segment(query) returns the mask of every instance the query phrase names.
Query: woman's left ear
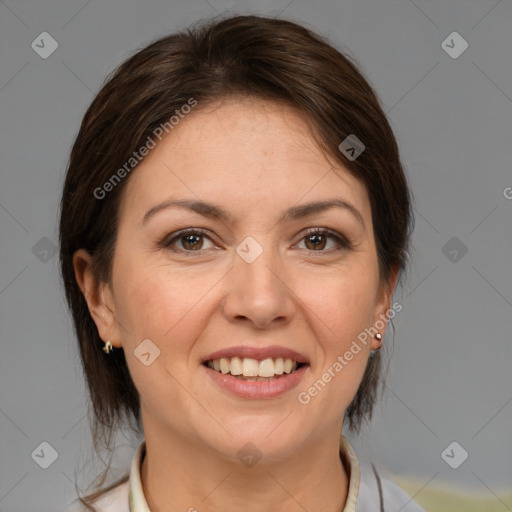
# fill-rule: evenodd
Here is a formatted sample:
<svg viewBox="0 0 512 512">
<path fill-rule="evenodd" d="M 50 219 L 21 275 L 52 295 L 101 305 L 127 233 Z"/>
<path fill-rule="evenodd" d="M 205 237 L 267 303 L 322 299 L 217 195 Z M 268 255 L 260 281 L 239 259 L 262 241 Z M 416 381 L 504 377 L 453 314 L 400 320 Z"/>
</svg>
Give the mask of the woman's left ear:
<svg viewBox="0 0 512 512">
<path fill-rule="evenodd" d="M 394 291 L 397 283 L 398 273 L 398 268 L 394 268 L 390 273 L 389 279 L 385 282 L 381 283 L 378 300 L 377 301 L 374 314 L 373 324 L 381 325 L 383 321 L 386 326 L 382 329 L 378 329 L 384 337 L 385 332 L 389 318 L 389 311 L 391 308 L 392 304 L 391 304 Z"/>
</svg>

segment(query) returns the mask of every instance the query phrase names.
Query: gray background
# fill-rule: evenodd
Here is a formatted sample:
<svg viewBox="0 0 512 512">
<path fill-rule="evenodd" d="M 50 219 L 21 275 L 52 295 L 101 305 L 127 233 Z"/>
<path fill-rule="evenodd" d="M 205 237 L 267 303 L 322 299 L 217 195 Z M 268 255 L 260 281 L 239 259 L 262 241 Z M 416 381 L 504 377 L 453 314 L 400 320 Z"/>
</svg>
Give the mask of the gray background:
<svg viewBox="0 0 512 512">
<path fill-rule="evenodd" d="M 92 462 L 84 383 L 78 362 L 76 342 L 58 276 L 57 231 L 58 203 L 69 152 L 84 112 L 108 73 L 141 46 L 189 23 L 228 10 L 239 13 L 272 13 L 305 23 L 354 56 L 380 96 L 395 131 L 415 196 L 416 227 L 413 238 L 414 254 L 407 285 L 395 296 L 404 306 L 395 319 L 396 337 L 385 395 L 370 427 L 358 438 L 349 436 L 362 460 L 372 459 L 387 474 L 418 477 L 417 500 L 425 487 L 444 484 L 454 489 L 469 489 L 495 499 L 495 511 L 512 509 L 501 493 L 512 487 L 512 387 L 511 356 L 512 280 L 511 249 L 512 179 L 512 5 L 510 1 L 440 0 L 277 1 L 239 2 L 218 0 L 168 1 L 6 0 L 0 3 L 0 115 L 2 121 L 0 211 L 0 289 L 1 333 L 0 392 L 0 512 L 57 510 L 74 498 L 73 474 L 78 464 Z M 138 440 L 122 433 L 113 478 L 124 472 Z M 450 468 L 440 454 L 454 440 L 470 454 L 458 469 Z M 48 59 L 42 59 L 30 45 L 45 30 L 60 46 Z M 440 44 L 455 30 L 470 44 L 457 59 L 450 57 Z M 30 455 L 46 440 L 59 455 L 49 469 L 42 469 Z M 89 483 L 102 467 L 80 473 L 80 484 Z M 390 345 L 392 336 L 389 330 L 384 342 Z"/>
</svg>

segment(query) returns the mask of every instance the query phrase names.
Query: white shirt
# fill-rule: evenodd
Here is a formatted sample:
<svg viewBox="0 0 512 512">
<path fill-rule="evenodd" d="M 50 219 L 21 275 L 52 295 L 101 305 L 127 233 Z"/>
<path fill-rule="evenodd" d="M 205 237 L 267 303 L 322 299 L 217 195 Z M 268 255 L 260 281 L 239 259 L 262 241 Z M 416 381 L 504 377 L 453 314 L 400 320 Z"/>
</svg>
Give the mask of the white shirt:
<svg viewBox="0 0 512 512">
<path fill-rule="evenodd" d="M 400 488 L 390 480 L 376 475 L 373 467 L 365 464 L 360 465 L 356 456 L 351 446 L 345 437 L 340 436 L 340 456 L 349 474 L 349 487 L 345 506 L 342 512 L 426 512 L 417 504 Z M 141 466 L 145 453 L 145 440 L 143 440 L 138 447 L 132 459 L 128 480 L 101 496 L 94 504 L 102 512 L 151 512 L 144 496 L 141 480 Z M 85 509 L 79 503 L 80 508 L 69 508 L 65 512 L 81 512 Z"/>
</svg>

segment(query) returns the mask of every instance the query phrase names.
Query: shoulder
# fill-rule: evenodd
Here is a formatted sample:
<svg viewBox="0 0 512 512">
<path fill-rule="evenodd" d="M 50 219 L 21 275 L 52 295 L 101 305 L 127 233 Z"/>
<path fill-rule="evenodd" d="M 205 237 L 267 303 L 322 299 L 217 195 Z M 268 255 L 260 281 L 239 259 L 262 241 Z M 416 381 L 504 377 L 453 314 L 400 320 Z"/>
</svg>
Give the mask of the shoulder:
<svg viewBox="0 0 512 512">
<path fill-rule="evenodd" d="M 367 464 L 362 464 L 360 468 L 360 481 L 358 498 L 355 512 L 365 512 L 369 510 L 382 510 L 386 512 L 425 512 L 406 492 L 389 479 L 385 478 L 371 466 Z M 381 508 L 375 508 L 376 506 Z"/>
<path fill-rule="evenodd" d="M 129 480 L 126 481 L 109 490 L 94 502 L 94 506 L 98 509 L 98 512 L 130 512 L 129 499 Z M 77 500 L 75 500 L 72 505 L 64 510 L 63 512 L 91 512 Z"/>
</svg>

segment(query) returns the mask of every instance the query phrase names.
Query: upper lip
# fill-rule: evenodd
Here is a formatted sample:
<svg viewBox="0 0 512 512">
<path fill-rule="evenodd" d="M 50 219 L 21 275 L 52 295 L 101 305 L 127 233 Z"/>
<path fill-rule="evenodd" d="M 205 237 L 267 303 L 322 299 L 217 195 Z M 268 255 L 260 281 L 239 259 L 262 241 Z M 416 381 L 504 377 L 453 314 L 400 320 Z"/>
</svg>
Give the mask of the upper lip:
<svg viewBox="0 0 512 512">
<path fill-rule="evenodd" d="M 258 347 L 247 345 L 242 345 L 225 348 L 217 351 L 204 358 L 202 363 L 212 360 L 223 358 L 239 357 L 244 358 L 251 358 L 259 360 L 270 358 L 276 358 L 280 357 L 284 359 L 291 359 L 300 363 L 308 363 L 307 357 L 300 353 L 292 349 L 281 346 L 275 345 L 264 347 L 258 346 Z"/>
</svg>

